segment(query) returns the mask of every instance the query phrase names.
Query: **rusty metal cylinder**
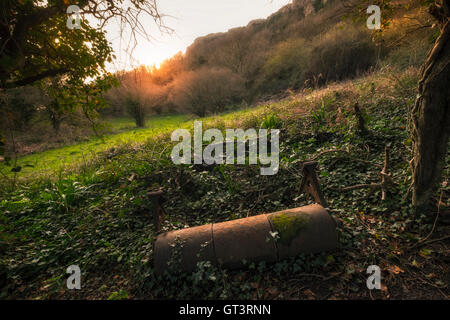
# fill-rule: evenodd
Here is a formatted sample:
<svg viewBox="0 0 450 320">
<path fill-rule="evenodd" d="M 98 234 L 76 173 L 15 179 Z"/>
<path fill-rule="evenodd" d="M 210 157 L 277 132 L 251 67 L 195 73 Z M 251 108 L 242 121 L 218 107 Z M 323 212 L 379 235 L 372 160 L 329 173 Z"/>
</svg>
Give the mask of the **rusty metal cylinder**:
<svg viewBox="0 0 450 320">
<path fill-rule="evenodd" d="M 308 206 L 219 223 L 173 231 L 158 236 L 154 248 L 154 260 L 156 273 L 161 274 L 173 264 L 183 271 L 190 272 L 195 270 L 199 261 L 208 261 L 226 268 L 238 268 L 243 266 L 243 261 L 252 262 L 274 262 L 303 253 L 315 253 L 330 250 L 336 248 L 338 242 L 335 221 L 321 205 L 315 204 Z"/>
</svg>

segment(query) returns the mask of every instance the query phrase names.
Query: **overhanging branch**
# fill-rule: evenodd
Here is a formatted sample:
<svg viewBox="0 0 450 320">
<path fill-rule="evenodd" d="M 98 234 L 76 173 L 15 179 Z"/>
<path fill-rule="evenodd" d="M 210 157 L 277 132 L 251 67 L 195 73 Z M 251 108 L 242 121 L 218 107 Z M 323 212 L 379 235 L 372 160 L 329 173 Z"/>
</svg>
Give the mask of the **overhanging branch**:
<svg viewBox="0 0 450 320">
<path fill-rule="evenodd" d="M 63 74 L 69 72 L 69 70 L 64 68 L 59 69 L 49 70 L 33 76 L 28 77 L 12 82 L 6 83 L 5 88 L 14 88 L 23 86 L 28 85 L 40 80 L 44 79 L 48 77 L 52 77 Z"/>
</svg>

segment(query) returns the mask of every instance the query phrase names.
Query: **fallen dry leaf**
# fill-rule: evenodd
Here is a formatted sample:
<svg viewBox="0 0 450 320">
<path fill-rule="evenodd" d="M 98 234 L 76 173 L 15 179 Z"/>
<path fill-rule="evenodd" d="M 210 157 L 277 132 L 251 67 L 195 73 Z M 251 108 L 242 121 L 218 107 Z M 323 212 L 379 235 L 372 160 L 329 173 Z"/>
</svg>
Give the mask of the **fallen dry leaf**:
<svg viewBox="0 0 450 320">
<path fill-rule="evenodd" d="M 396 265 L 395 265 L 388 267 L 388 271 L 394 274 L 404 273 L 405 271 Z"/>
</svg>

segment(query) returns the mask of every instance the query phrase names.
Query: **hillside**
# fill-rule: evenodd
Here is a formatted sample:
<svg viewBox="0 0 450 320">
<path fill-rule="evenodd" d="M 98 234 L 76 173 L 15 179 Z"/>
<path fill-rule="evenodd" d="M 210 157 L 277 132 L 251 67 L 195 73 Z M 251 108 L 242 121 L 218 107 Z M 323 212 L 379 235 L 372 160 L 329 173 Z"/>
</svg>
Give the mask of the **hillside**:
<svg viewBox="0 0 450 320">
<path fill-rule="evenodd" d="M 93 110 L 82 110 L 83 103 L 63 102 L 49 84 L 8 90 L 10 104 L 6 109 L 14 119 L 11 124 L 5 118 L 0 121 L 0 129 L 14 135 L 14 139 L 6 138 L 6 148 L 10 158 L 15 152 L 19 156 L 89 140 L 92 135 L 114 133 L 114 127 L 110 131 L 107 122 L 116 119 L 132 117 L 138 127 L 146 127 L 145 118 L 167 114 L 186 114 L 203 117 L 250 107 L 268 101 L 274 101 L 287 97 L 293 92 L 305 89 L 315 89 L 330 83 L 354 78 L 384 66 L 391 66 L 403 69 L 411 66 L 420 67 L 436 35 L 431 29 L 416 27 L 430 23 L 430 16 L 419 6 L 413 6 L 403 15 L 398 13 L 390 27 L 385 30 L 381 39 L 375 38 L 365 26 L 365 21 L 352 22 L 351 17 L 344 18 L 347 12 L 341 1 L 304 0 L 293 2 L 267 18 L 250 22 L 247 26 L 199 38 L 188 48 L 185 54 L 180 53 L 162 63 L 159 68 L 143 66 L 129 72 L 116 73 L 120 86 L 109 89 L 99 100 L 103 103 L 92 106 Z"/>
<path fill-rule="evenodd" d="M 382 33 L 370 32 L 364 22 L 346 14 L 346 7 L 338 0 L 295 0 L 266 19 L 251 21 L 247 26 L 199 38 L 183 53 L 171 57 L 158 67 L 143 66 L 90 82 L 68 82 L 65 76 L 46 78 L 37 85 L 0 91 L 3 103 L 0 109 L 7 117 L 0 119 L 1 131 L 7 133 L 6 152 L 0 159 L 0 299 L 136 299 L 299 300 L 450 299 L 450 193 L 450 147 L 446 150 L 441 177 L 428 200 L 429 206 L 417 208 L 413 203 L 413 163 L 417 141 L 417 106 L 421 68 L 430 49 L 441 37 L 430 16 L 418 3 L 396 11 Z M 155 272 L 155 239 L 165 232 L 229 221 L 306 206 L 314 202 L 310 195 L 301 192 L 302 165 L 315 160 L 320 186 L 327 203 L 322 210 L 336 221 L 337 248 L 325 252 L 293 255 L 277 262 L 241 260 L 244 267 L 232 270 L 222 266 L 218 260 L 197 262 L 195 272 L 183 272 L 179 257 L 173 255 L 164 273 Z M 202 130 L 213 129 L 223 135 L 230 129 L 269 130 L 272 138 L 279 129 L 279 153 L 270 145 L 270 155 L 278 156 L 280 170 L 274 175 L 261 175 L 262 160 L 252 165 L 249 151 L 243 163 L 176 164 L 171 156 L 177 141 L 172 135 L 179 128 L 189 139 L 195 134 L 194 121 L 202 121 Z M 67 266 L 79 266 L 82 271 L 82 290 L 67 289 Z M 381 289 L 369 290 L 367 267 L 379 266 L 382 273 Z M 152 197 L 158 192 L 162 193 L 165 216 L 159 231 L 153 212 L 162 212 Z M 446 119 L 439 117 L 428 129 L 439 128 Z M 189 145 L 188 153 L 195 158 L 196 148 Z M 230 247 L 243 245 L 232 237 Z M 204 148 L 208 139 L 202 139 L 198 144 Z M 428 141 L 430 155 L 435 141 Z"/>
<path fill-rule="evenodd" d="M 61 173 L 57 179 L 30 182 L 27 187 L 3 194 L 0 203 L 2 265 L 3 269 L 3 297 L 42 299 L 51 298 L 125 299 L 186 298 L 301 299 L 327 299 L 392 298 L 443 299 L 448 297 L 448 226 L 427 224 L 425 215 L 411 220 L 411 207 L 404 195 L 410 180 L 407 158 L 410 142 L 406 132 L 408 107 L 415 96 L 416 69 L 409 69 L 399 74 L 395 70 L 385 69 L 360 79 L 334 84 L 319 90 L 307 91 L 275 104 L 265 105 L 246 111 L 204 119 L 205 127 L 226 128 L 272 127 L 282 128 L 280 171 L 275 179 L 258 175 L 254 166 L 217 165 L 205 170 L 192 165 L 176 166 L 171 163 L 169 133 L 158 137 L 150 137 L 146 143 L 118 145 L 106 152 L 99 154 L 76 169 Z M 155 276 L 152 262 L 155 233 L 151 215 L 152 207 L 145 194 L 149 191 L 164 188 L 168 201 L 164 206 L 168 214 L 163 226 L 164 231 L 228 220 L 305 205 L 311 201 L 298 192 L 301 163 L 311 159 L 319 160 L 321 184 L 334 216 L 341 221 L 339 250 L 322 254 L 304 255 L 274 264 L 251 264 L 243 270 L 229 271 L 206 264 L 193 274 Z M 341 191 L 343 187 L 379 181 L 378 172 L 384 161 L 384 147 L 390 145 L 393 177 L 395 184 L 386 201 L 380 201 L 380 190 Z M 78 263 L 84 270 L 84 290 L 77 292 L 63 289 L 65 266 Z M 386 271 L 383 290 L 369 293 L 365 288 L 365 266 L 378 263 Z M 363 107 L 369 133 L 362 137 L 358 132 L 353 106 L 356 100 Z M 442 201 L 448 206 L 449 185 L 443 185 L 440 191 Z M 448 177 L 450 167 L 448 162 L 444 173 Z"/>
<path fill-rule="evenodd" d="M 430 17 L 421 6 L 414 4 L 407 10 L 399 11 L 381 38 L 377 38 L 367 29 L 365 21 L 353 21 L 349 9 L 340 1 L 305 1 L 293 2 L 267 18 L 249 22 L 247 26 L 232 29 L 227 32 L 212 34 L 198 38 L 189 46 L 184 54 L 180 53 L 162 63 L 159 68 L 142 67 L 120 75 L 122 85 L 107 95 L 115 113 L 123 113 L 130 102 L 141 105 L 141 109 L 148 113 L 175 112 L 190 113 L 201 117 L 252 105 L 275 98 L 289 96 L 289 91 L 320 87 L 328 83 L 358 77 L 368 71 L 388 65 L 404 68 L 410 66 L 418 67 L 423 63 L 435 36 L 432 30 L 416 26 L 430 24 Z"/>
</svg>

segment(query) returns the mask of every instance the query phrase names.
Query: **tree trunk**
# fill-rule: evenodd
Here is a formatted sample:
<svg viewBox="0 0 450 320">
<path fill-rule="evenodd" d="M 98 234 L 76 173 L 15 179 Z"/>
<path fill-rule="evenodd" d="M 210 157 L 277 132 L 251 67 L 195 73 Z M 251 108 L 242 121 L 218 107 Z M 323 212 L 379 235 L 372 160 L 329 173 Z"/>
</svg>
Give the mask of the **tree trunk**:
<svg viewBox="0 0 450 320">
<path fill-rule="evenodd" d="M 442 33 L 429 53 L 427 59 L 420 72 L 420 79 L 418 87 L 418 96 L 412 111 L 412 135 L 414 156 L 412 160 L 413 186 L 413 203 L 418 213 L 426 213 L 432 196 L 436 192 L 438 184 L 441 180 L 448 150 L 448 142 L 450 130 L 450 111 L 449 107 L 450 99 L 450 29 L 449 18 L 450 1 L 444 0 L 441 4 L 430 9 L 430 13 L 438 8 L 441 16 L 437 18 Z"/>
<path fill-rule="evenodd" d="M 60 126 L 62 121 L 62 117 L 59 112 L 59 108 L 57 106 L 57 102 L 52 102 L 47 108 L 47 112 L 55 134 L 57 135 L 59 132 Z"/>
</svg>

